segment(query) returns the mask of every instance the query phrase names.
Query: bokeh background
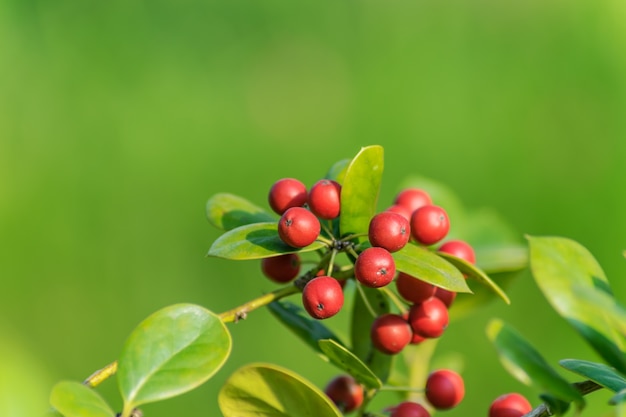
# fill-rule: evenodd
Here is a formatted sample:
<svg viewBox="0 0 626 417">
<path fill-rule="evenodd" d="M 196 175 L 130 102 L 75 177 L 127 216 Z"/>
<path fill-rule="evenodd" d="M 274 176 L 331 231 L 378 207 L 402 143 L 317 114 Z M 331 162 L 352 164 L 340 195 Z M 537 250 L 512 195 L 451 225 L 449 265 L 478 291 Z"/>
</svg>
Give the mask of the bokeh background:
<svg viewBox="0 0 626 417">
<path fill-rule="evenodd" d="M 401 180 L 412 173 L 434 178 L 453 188 L 469 208 L 492 207 L 513 225 L 523 243 L 523 234 L 568 236 L 587 246 L 603 265 L 621 302 L 626 301 L 626 75 L 626 5 L 620 0 L 572 1 L 356 1 L 304 0 L 293 3 L 276 1 L 5 0 L 0 3 L 0 416 L 36 416 L 46 409 L 49 390 L 60 379 L 80 380 L 116 358 L 127 335 L 147 315 L 168 304 L 193 301 L 219 313 L 276 287 L 261 276 L 257 262 L 228 262 L 204 257 L 211 243 L 219 234 L 204 218 L 204 203 L 215 192 L 230 191 L 264 206 L 268 187 L 278 178 L 290 176 L 312 185 L 337 160 L 354 156 L 362 145 L 383 144 L 386 160 L 380 207 L 391 200 Z M 511 307 L 496 301 L 451 327 L 439 346 L 442 354 L 462 354 L 468 397 L 450 416 L 483 416 L 492 398 L 506 391 L 521 391 L 537 401 L 538 392 L 512 380 L 499 364 L 483 330 L 490 317 L 506 318 L 532 341 L 552 364 L 565 357 L 598 359 L 566 324 L 551 311 L 527 272 L 510 288 Z M 264 310 L 231 327 L 234 339 L 233 356 L 214 379 L 186 395 L 144 407 L 145 416 L 218 416 L 218 388 L 231 372 L 247 362 L 267 361 L 290 367 L 320 386 L 337 373 L 279 325 Z M 609 395 L 600 392 L 591 396 L 590 415 L 599 415 Z M 105 382 L 99 391 L 119 408 L 115 380 Z"/>
</svg>

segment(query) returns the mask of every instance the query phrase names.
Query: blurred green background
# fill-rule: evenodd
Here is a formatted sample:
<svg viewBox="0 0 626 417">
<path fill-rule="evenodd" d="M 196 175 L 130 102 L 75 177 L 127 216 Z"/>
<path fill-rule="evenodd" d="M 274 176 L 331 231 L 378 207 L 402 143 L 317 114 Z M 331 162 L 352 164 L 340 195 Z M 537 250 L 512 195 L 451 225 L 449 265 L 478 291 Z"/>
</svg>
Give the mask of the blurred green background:
<svg viewBox="0 0 626 417">
<path fill-rule="evenodd" d="M 588 247 L 604 267 L 619 299 L 626 302 L 626 192 L 626 5 L 620 0 L 499 2 L 490 0 L 436 2 L 414 1 L 268 1 L 3 0 L 0 11 L 0 416 L 39 416 L 53 383 L 61 379 L 80 380 L 116 358 L 128 333 L 145 317 L 163 306 L 179 302 L 198 303 L 220 313 L 275 287 L 260 274 L 257 262 L 228 262 L 204 257 L 212 241 L 220 234 L 205 221 L 204 204 L 212 194 L 228 190 L 265 206 L 268 187 L 280 177 L 297 177 L 310 186 L 337 160 L 354 156 L 361 146 L 379 144 L 385 146 L 386 164 L 380 203 L 386 206 L 407 174 L 422 174 L 448 184 L 470 208 L 494 207 L 522 234 L 568 236 Z M 493 397 L 511 389 L 528 394 L 536 405 L 538 392 L 518 384 L 501 368 L 483 332 L 489 317 L 506 318 L 530 339 L 553 365 L 562 357 L 598 358 L 550 308 L 526 273 L 511 287 L 512 306 L 495 301 L 474 315 L 453 325 L 440 343 L 442 355 L 457 352 L 465 357 L 466 399 L 450 416 L 484 416 Z M 232 357 L 216 377 L 188 395 L 144 407 L 145 416 L 216 416 L 218 388 L 231 372 L 247 362 L 268 361 L 292 368 L 322 387 L 336 373 L 262 310 L 250 315 L 249 320 L 230 326 L 235 341 Z M 590 415 L 597 415 L 609 397 L 605 392 L 592 395 Z M 115 380 L 105 382 L 100 390 L 119 409 Z"/>
</svg>

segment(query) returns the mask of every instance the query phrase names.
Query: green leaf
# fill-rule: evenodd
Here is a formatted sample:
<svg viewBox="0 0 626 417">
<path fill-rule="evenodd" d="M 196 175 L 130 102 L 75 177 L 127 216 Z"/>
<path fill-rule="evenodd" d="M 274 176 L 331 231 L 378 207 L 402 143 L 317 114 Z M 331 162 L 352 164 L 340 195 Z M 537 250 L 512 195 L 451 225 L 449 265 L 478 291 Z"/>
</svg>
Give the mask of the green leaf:
<svg viewBox="0 0 626 417">
<path fill-rule="evenodd" d="M 331 362 L 352 376 L 359 382 L 363 384 L 368 388 L 379 389 L 382 385 L 380 379 L 360 359 L 347 349 L 336 342 L 336 341 L 329 339 L 319 341 L 319 346 L 321 350 Z"/>
<path fill-rule="evenodd" d="M 403 272 L 419 279 L 450 291 L 471 293 L 465 279 L 460 271 L 449 262 L 429 250 L 411 243 L 409 243 L 402 249 L 392 254 L 396 265 L 396 270 Z"/>
<path fill-rule="evenodd" d="M 626 314 L 613 298 L 609 284 L 603 271 L 593 256 L 581 245 L 569 239 L 554 237 L 528 237 L 530 248 L 531 271 L 538 286 L 554 309 L 572 325 L 581 335 L 602 357 L 605 361 L 622 373 L 626 373 L 625 337 L 626 333 Z"/>
<path fill-rule="evenodd" d="M 65 417 L 113 417 L 116 415 L 107 403 L 97 392 L 78 382 L 72 381 L 61 381 L 54 386 L 51 393 L 50 400 L 51 405 Z"/>
<path fill-rule="evenodd" d="M 500 245 L 476 247 L 475 250 L 476 254 L 477 266 L 488 274 L 507 272 L 517 272 L 527 267 L 528 263 L 528 249 L 522 245 L 512 244 L 498 244 Z"/>
<path fill-rule="evenodd" d="M 623 389 L 615 394 L 609 401 L 610 404 L 615 405 L 619 405 L 622 413 L 626 412 L 626 389 Z"/>
<path fill-rule="evenodd" d="M 231 375 L 222 388 L 218 397 L 219 407 L 225 417 L 341 417 L 341 414 L 328 397 L 310 382 L 289 370 L 271 364 L 251 364 L 241 368 Z"/>
<path fill-rule="evenodd" d="M 559 399 L 551 395 L 543 393 L 539 395 L 540 399 L 546 404 L 549 410 L 550 415 L 554 415 L 559 416 L 565 414 L 569 409 L 571 403 Z"/>
<path fill-rule="evenodd" d="M 390 373 L 393 359 L 393 355 L 387 355 L 378 351 L 373 347 L 370 336 L 371 327 L 375 318 L 372 314 L 372 310 L 376 317 L 389 312 L 390 306 L 388 297 L 379 289 L 366 287 L 358 284 L 356 294 L 355 292 L 350 329 L 351 331 L 352 352 L 371 369 L 374 373 L 383 383 L 387 381 Z"/>
<path fill-rule="evenodd" d="M 343 184 L 346 172 L 349 165 L 351 161 L 350 159 L 344 159 L 337 162 L 330 168 L 325 177 L 325 178 L 337 181 L 339 184 Z"/>
<path fill-rule="evenodd" d="M 241 226 L 254 223 L 278 221 L 273 215 L 243 198 L 229 193 L 220 193 L 211 197 L 206 204 L 206 212 L 209 222 L 217 228 L 228 231 Z"/>
<path fill-rule="evenodd" d="M 535 385 L 558 399 L 569 402 L 575 402 L 580 409 L 584 406 L 584 400 L 580 393 L 554 370 L 535 349 L 514 329 L 500 320 L 494 319 L 488 324 L 487 331 L 488 338 L 495 346 L 503 365 L 515 378 L 528 385 Z"/>
<path fill-rule="evenodd" d="M 437 254 L 456 267 L 459 271 L 476 280 L 491 290 L 508 304 L 510 304 L 510 300 L 504 291 L 481 270 L 474 265 L 460 258 L 444 252 L 437 252 Z"/>
<path fill-rule="evenodd" d="M 183 393 L 193 389 L 205 382 L 221 368 L 231 352 L 231 337 L 225 325 L 217 315 L 199 306 L 188 304 L 176 304 L 164 308 L 154 313 L 144 320 L 131 334 L 126 342 L 118 361 L 118 383 L 124 402 L 125 413 L 142 404 L 163 400 Z"/>
<path fill-rule="evenodd" d="M 317 241 L 306 247 L 300 249 L 291 247 L 283 242 L 278 235 L 277 228 L 277 222 L 269 223 L 257 223 L 238 227 L 223 234 L 213 243 L 207 255 L 211 256 L 234 260 L 243 260 L 258 259 L 281 255 L 281 254 L 311 252 L 322 248 L 326 245 L 321 242 Z"/>
<path fill-rule="evenodd" d="M 583 360 L 565 359 L 558 362 L 561 366 L 577 374 L 587 378 L 596 383 L 614 392 L 618 392 L 622 390 L 626 389 L 626 378 L 618 373 L 615 369 L 603 364 Z"/>
<path fill-rule="evenodd" d="M 384 164 L 383 155 L 383 148 L 379 146 L 370 146 L 361 149 L 347 168 L 341 191 L 341 204 L 340 227 L 341 235 L 344 236 L 356 233 L 367 233 L 371 218 L 375 215 L 378 197 L 381 183 Z M 358 241 L 365 241 L 365 236 Z"/>
<path fill-rule="evenodd" d="M 318 320 L 314 320 L 305 312 L 303 308 L 288 301 L 274 301 L 268 305 L 269 311 L 283 324 L 297 336 L 316 351 L 322 353 L 318 342 L 323 339 L 331 339 L 336 341 L 341 344 L 340 340 L 334 333 Z"/>
</svg>

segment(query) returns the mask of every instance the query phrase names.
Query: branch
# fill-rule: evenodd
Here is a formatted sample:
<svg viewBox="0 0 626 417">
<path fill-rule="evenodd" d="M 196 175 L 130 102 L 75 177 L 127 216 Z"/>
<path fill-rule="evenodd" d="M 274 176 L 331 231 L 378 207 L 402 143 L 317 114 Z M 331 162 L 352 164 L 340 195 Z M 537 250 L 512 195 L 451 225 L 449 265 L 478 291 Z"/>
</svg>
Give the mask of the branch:
<svg viewBox="0 0 626 417">
<path fill-rule="evenodd" d="M 603 388 L 602 386 L 590 380 L 574 383 L 572 384 L 583 396 Z M 549 408 L 546 404 L 541 404 L 530 412 L 524 415 L 523 417 L 547 417 L 553 415 Z"/>
</svg>

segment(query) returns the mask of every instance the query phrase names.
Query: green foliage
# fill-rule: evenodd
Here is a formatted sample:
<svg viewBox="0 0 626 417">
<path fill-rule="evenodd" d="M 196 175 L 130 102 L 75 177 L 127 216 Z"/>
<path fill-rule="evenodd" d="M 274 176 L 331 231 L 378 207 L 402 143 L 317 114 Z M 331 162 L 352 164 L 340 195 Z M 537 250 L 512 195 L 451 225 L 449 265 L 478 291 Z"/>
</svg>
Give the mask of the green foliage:
<svg viewBox="0 0 626 417">
<path fill-rule="evenodd" d="M 368 388 L 377 389 L 381 389 L 382 383 L 378 377 L 356 356 L 349 350 L 332 339 L 319 340 L 319 345 L 321 350 L 330 361 L 332 363 L 353 377 Z"/>
<path fill-rule="evenodd" d="M 50 398 L 50 404 L 65 417 L 114 417 L 115 413 L 101 396 L 93 390 L 78 382 L 72 381 L 60 381 L 53 387 Z"/>
<path fill-rule="evenodd" d="M 276 217 L 267 211 L 253 204 L 242 197 L 227 193 L 219 193 L 210 198 L 206 205 L 206 210 L 207 218 L 211 224 L 219 229 L 227 231 L 234 229 L 238 227 L 254 223 L 271 222 L 276 221 Z"/>
<path fill-rule="evenodd" d="M 118 369 L 118 383 L 124 402 L 124 417 L 134 408 L 142 404 L 163 400 L 186 392 L 203 383 L 218 371 L 229 356 L 231 348 L 231 339 L 230 334 L 224 324 L 218 316 L 202 307 L 190 304 L 176 304 L 157 311 L 144 320 L 129 336 L 120 355 Z"/>
<path fill-rule="evenodd" d="M 274 365 L 264 364 L 252 364 L 243 367 L 233 373 L 223 386 L 219 394 L 218 401 L 224 417 L 341 417 L 340 413 L 327 396 L 310 382 L 288 370 Z"/>
<path fill-rule="evenodd" d="M 616 370 L 606 365 L 583 360 L 565 359 L 559 362 L 561 366 L 598 384 L 616 393 L 626 389 L 626 378 L 618 373 Z"/>
</svg>

